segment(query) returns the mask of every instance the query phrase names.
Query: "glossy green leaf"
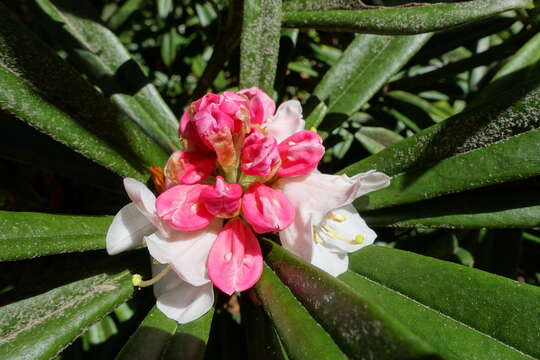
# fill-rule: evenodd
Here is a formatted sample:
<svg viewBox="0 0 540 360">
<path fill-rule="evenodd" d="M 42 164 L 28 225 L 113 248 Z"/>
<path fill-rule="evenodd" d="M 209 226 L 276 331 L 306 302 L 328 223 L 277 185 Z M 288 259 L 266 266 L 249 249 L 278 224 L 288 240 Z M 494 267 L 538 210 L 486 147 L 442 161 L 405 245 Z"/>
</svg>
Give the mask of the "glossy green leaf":
<svg viewBox="0 0 540 360">
<path fill-rule="evenodd" d="M 162 353 L 171 339 L 177 328 L 177 322 L 168 318 L 155 305 L 147 315 L 116 357 L 117 360 L 129 360 L 133 359 L 156 360 L 162 359 Z"/>
<path fill-rule="evenodd" d="M 315 89 L 312 98 L 307 102 L 314 102 L 319 108 L 322 101 L 327 106 L 326 113 L 336 113 L 350 115 L 361 108 L 388 80 L 394 74 L 418 51 L 429 38 L 431 34 L 395 37 L 388 36 L 358 35 L 347 48 L 336 64 L 329 69 Z M 318 126 L 323 117 L 315 110 L 307 118 L 308 128 Z"/>
<path fill-rule="evenodd" d="M 60 0 L 38 0 L 37 2 L 53 21 L 48 22 L 49 29 L 57 34 L 57 38 L 63 40 L 67 51 L 79 60 L 74 65 L 98 84 L 111 100 L 134 120 L 165 149 L 170 150 L 171 146 L 179 148 L 178 133 L 178 121 L 139 66 L 131 57 L 118 38 L 108 29 L 100 23 L 97 15 L 86 1 Z M 173 33 L 163 35 L 171 45 L 173 53 L 172 61 L 176 55 L 177 40 Z"/>
<path fill-rule="evenodd" d="M 450 156 L 474 150 L 503 140 L 511 136 L 540 127 L 540 113 L 534 110 L 540 106 L 540 78 L 531 78 L 529 82 L 521 84 L 517 87 L 503 92 L 486 107 L 469 109 L 442 122 L 434 125 L 380 152 L 362 160 L 342 170 L 341 173 L 352 175 L 372 169 L 376 169 L 392 176 L 411 169 L 423 167 Z"/>
<path fill-rule="evenodd" d="M 354 359 L 374 358 L 379 359 L 395 359 L 397 353 L 401 359 L 438 358 L 431 347 L 399 322 L 386 311 L 382 310 L 377 304 L 366 300 L 361 293 L 357 293 L 340 281 L 325 272 L 306 263 L 280 246 L 265 239 L 266 261 L 272 269 L 303 305 L 331 336 L 338 345 L 349 358 Z"/>
<path fill-rule="evenodd" d="M 186 324 L 179 324 L 176 329 L 176 332 L 171 339 L 164 354 L 162 355 L 161 359 L 170 360 L 182 359 L 197 360 L 202 360 L 204 357 L 214 313 L 214 308 L 211 308 L 206 314 L 196 320 Z"/>
<path fill-rule="evenodd" d="M 5 15 L 0 25 L 0 108 L 5 111 L 37 128 L 103 166 L 121 175 L 146 180 L 149 165 L 155 164 L 163 165 L 167 158 L 167 153 L 143 133 L 140 127 L 123 114 L 99 93 L 66 63 L 58 57 L 12 16 L 3 4 L 0 8 Z"/>
<path fill-rule="evenodd" d="M 26 259 L 45 255 L 101 249 L 105 248 L 105 236 L 112 220 L 111 216 L 89 216 L 55 215 L 39 213 L 0 211 L 0 261 Z"/>
<path fill-rule="evenodd" d="M 516 190 L 502 190 L 485 191 L 478 193 L 465 193 L 426 201 L 413 204 L 365 212 L 361 215 L 371 226 L 412 227 L 459 228 L 530 228 L 540 226 L 540 193 L 534 189 Z"/>
<path fill-rule="evenodd" d="M 296 360 L 323 358 L 324 359 L 346 359 L 346 357 L 341 351 L 328 334 L 309 314 L 306 310 L 295 298 L 288 288 L 284 286 L 277 276 L 268 266 L 264 265 L 263 274 L 255 286 L 257 294 L 265 310 L 272 321 L 290 358 Z"/>
<path fill-rule="evenodd" d="M 388 129 L 381 127 L 373 127 L 363 126 L 354 136 L 368 151 L 372 153 L 376 153 L 385 149 L 393 144 L 403 140 L 402 136 Z"/>
<path fill-rule="evenodd" d="M 442 110 L 430 102 L 417 95 L 403 91 L 397 90 L 388 93 L 388 96 L 394 99 L 399 100 L 419 108 L 426 112 L 430 116 L 434 122 L 440 122 L 446 119 L 453 114 L 446 111 Z"/>
<path fill-rule="evenodd" d="M 540 298 L 540 288 L 518 282 L 464 266 L 386 247 L 369 246 L 351 255 L 349 268 L 358 274 L 345 274 L 340 276 L 358 291 L 387 310 L 392 309 L 392 313 L 440 352 L 445 358 L 460 359 L 532 359 L 540 356 L 540 344 L 536 330 L 540 325 L 540 309 L 537 305 Z"/>
<path fill-rule="evenodd" d="M 92 324 L 129 298 L 132 294 L 133 290 L 130 273 L 126 271 L 117 275 L 108 275 L 102 274 L 59 287 L 37 296 L 16 302 L 0 308 L 0 358 L 9 359 L 19 358 L 24 359 L 49 359 L 54 357 Z"/>
<path fill-rule="evenodd" d="M 512 137 L 499 143 L 443 160 L 427 168 L 409 172 L 393 177 L 389 187 L 375 192 L 355 203 L 364 210 L 374 209 L 415 202 L 443 195 L 540 175 L 540 130 L 531 130 L 531 131 Z"/>
<path fill-rule="evenodd" d="M 533 6 L 531 0 L 475 0 L 462 2 L 430 4 L 405 7 L 382 7 L 377 9 L 349 10 L 303 11 L 288 11 L 283 13 L 283 24 L 287 27 L 305 27 L 333 31 L 343 31 L 393 35 L 418 34 L 442 30 L 480 20 L 508 10 L 523 8 L 529 8 Z"/>
<path fill-rule="evenodd" d="M 240 47 L 241 52 L 240 63 L 240 87 L 245 88 L 256 86 L 268 93 L 271 94 L 273 90 L 279 50 L 279 43 L 281 31 L 281 0 L 252 0 L 254 1 L 244 1 L 241 42 Z"/>
</svg>

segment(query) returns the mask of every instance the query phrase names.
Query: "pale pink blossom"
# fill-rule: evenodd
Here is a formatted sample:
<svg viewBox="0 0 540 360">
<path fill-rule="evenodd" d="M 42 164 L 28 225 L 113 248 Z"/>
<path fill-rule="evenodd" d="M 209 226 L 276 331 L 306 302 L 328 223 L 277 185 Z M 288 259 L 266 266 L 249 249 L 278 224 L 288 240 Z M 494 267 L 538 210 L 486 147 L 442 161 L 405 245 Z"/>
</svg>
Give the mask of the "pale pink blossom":
<svg viewBox="0 0 540 360">
<path fill-rule="evenodd" d="M 314 131 L 306 130 L 299 101 L 292 100 L 281 104 L 277 110 L 271 98 L 256 87 L 234 93 L 208 94 L 190 105 L 181 117 L 180 130 L 186 150 L 173 153 L 165 168 L 165 190 L 156 198 L 142 183 L 126 178 L 125 187 L 133 203 L 123 208 L 115 218 L 107 236 L 107 249 L 112 254 L 141 245 L 143 238 L 154 260 L 153 271 L 156 275 L 151 281 L 133 280 L 137 284 L 153 284 L 159 307 L 170 317 L 182 322 L 199 317 L 213 302 L 212 284 L 227 294 L 250 289 L 261 276 L 263 264 L 261 251 L 256 235 L 277 232 L 284 247 L 336 277 L 348 267 L 348 253 L 372 243 L 376 235 L 359 216 L 352 203 L 358 197 L 388 185 L 389 179 L 386 175 L 373 171 L 351 177 L 322 174 L 316 168 L 324 153 L 321 137 Z"/>
</svg>

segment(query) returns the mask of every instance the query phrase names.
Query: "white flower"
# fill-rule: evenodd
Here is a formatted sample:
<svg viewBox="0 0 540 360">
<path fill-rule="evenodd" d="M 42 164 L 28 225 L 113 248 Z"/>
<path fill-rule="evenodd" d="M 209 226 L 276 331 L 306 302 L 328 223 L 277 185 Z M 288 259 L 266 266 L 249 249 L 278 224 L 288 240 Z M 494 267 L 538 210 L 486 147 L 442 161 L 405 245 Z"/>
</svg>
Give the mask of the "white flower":
<svg viewBox="0 0 540 360">
<path fill-rule="evenodd" d="M 355 199 L 370 192 L 389 186 L 390 179 L 387 175 L 374 171 L 358 174 L 352 177 L 335 175 L 322 174 L 316 170 L 309 174 L 280 178 L 272 187 L 282 191 L 296 210 L 296 215 L 293 224 L 279 233 L 280 239 L 284 247 L 318 267 L 336 277 L 348 269 L 348 254 L 372 243 L 376 237 L 375 232 L 367 226 L 352 204 Z M 281 115 L 277 120 L 266 127 L 271 135 L 282 138 L 286 138 L 305 126 L 300 103 L 291 101 L 282 104 L 278 110 Z"/>
<path fill-rule="evenodd" d="M 213 287 L 207 275 L 206 264 L 209 251 L 221 227 L 222 220 L 216 220 L 203 230 L 191 232 L 185 232 L 173 230 L 160 220 L 156 213 L 155 205 L 156 199 L 153 193 L 141 182 L 128 178 L 124 180 L 125 188 L 132 202 L 121 209 L 115 217 L 107 233 L 106 244 L 108 253 L 112 255 L 141 246 L 146 243 L 151 256 L 159 263 L 152 263 L 152 272 L 156 281 L 153 288 L 157 301 L 157 306 L 164 314 L 180 323 L 187 323 L 196 319 L 206 313 L 214 303 Z"/>
</svg>

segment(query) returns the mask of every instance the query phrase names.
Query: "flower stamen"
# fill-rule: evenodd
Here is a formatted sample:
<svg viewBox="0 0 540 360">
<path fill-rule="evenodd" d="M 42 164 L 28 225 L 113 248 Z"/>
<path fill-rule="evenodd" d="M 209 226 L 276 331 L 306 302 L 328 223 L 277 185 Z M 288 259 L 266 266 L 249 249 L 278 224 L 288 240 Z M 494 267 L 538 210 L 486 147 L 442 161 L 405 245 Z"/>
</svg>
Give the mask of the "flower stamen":
<svg viewBox="0 0 540 360">
<path fill-rule="evenodd" d="M 132 282 L 133 286 L 142 287 L 146 287 L 150 286 L 154 284 L 160 280 L 172 269 L 170 265 L 168 265 L 155 276 L 152 278 L 148 280 L 142 280 L 142 276 L 139 274 L 134 274 L 132 277 Z"/>
<path fill-rule="evenodd" d="M 344 216 L 340 214 L 336 214 L 331 212 L 329 212 L 326 216 L 327 219 L 332 220 L 336 222 L 342 222 L 347 220 L 348 219 Z"/>
</svg>

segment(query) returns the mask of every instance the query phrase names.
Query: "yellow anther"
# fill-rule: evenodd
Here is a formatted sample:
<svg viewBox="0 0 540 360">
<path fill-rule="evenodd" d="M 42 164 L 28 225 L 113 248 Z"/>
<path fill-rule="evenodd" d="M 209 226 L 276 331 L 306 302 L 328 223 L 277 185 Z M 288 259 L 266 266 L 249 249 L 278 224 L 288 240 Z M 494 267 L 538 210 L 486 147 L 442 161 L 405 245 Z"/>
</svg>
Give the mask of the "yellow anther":
<svg viewBox="0 0 540 360">
<path fill-rule="evenodd" d="M 323 243 L 322 242 L 322 240 L 319 236 L 317 232 L 314 232 L 314 241 L 319 244 Z"/>
<path fill-rule="evenodd" d="M 141 287 L 145 287 L 150 286 L 154 284 L 160 280 L 171 270 L 171 266 L 167 266 L 162 270 L 154 277 L 149 280 L 142 280 L 142 276 L 139 274 L 134 274 L 132 277 L 132 282 L 133 286 Z"/>
<path fill-rule="evenodd" d="M 139 286 L 143 280 L 142 281 L 142 276 L 138 274 L 134 274 L 132 277 L 132 282 L 133 286 Z"/>
<path fill-rule="evenodd" d="M 331 212 L 327 214 L 326 218 L 337 222 L 342 222 L 346 220 L 347 218 L 344 216 L 340 214 L 336 214 Z"/>
<path fill-rule="evenodd" d="M 362 244 L 362 242 L 363 244 L 365 237 L 359 234 L 355 236 L 354 243 L 357 244 Z"/>
<path fill-rule="evenodd" d="M 317 129 L 315 127 L 311 127 L 310 130 L 316 133 L 317 133 Z"/>
</svg>

